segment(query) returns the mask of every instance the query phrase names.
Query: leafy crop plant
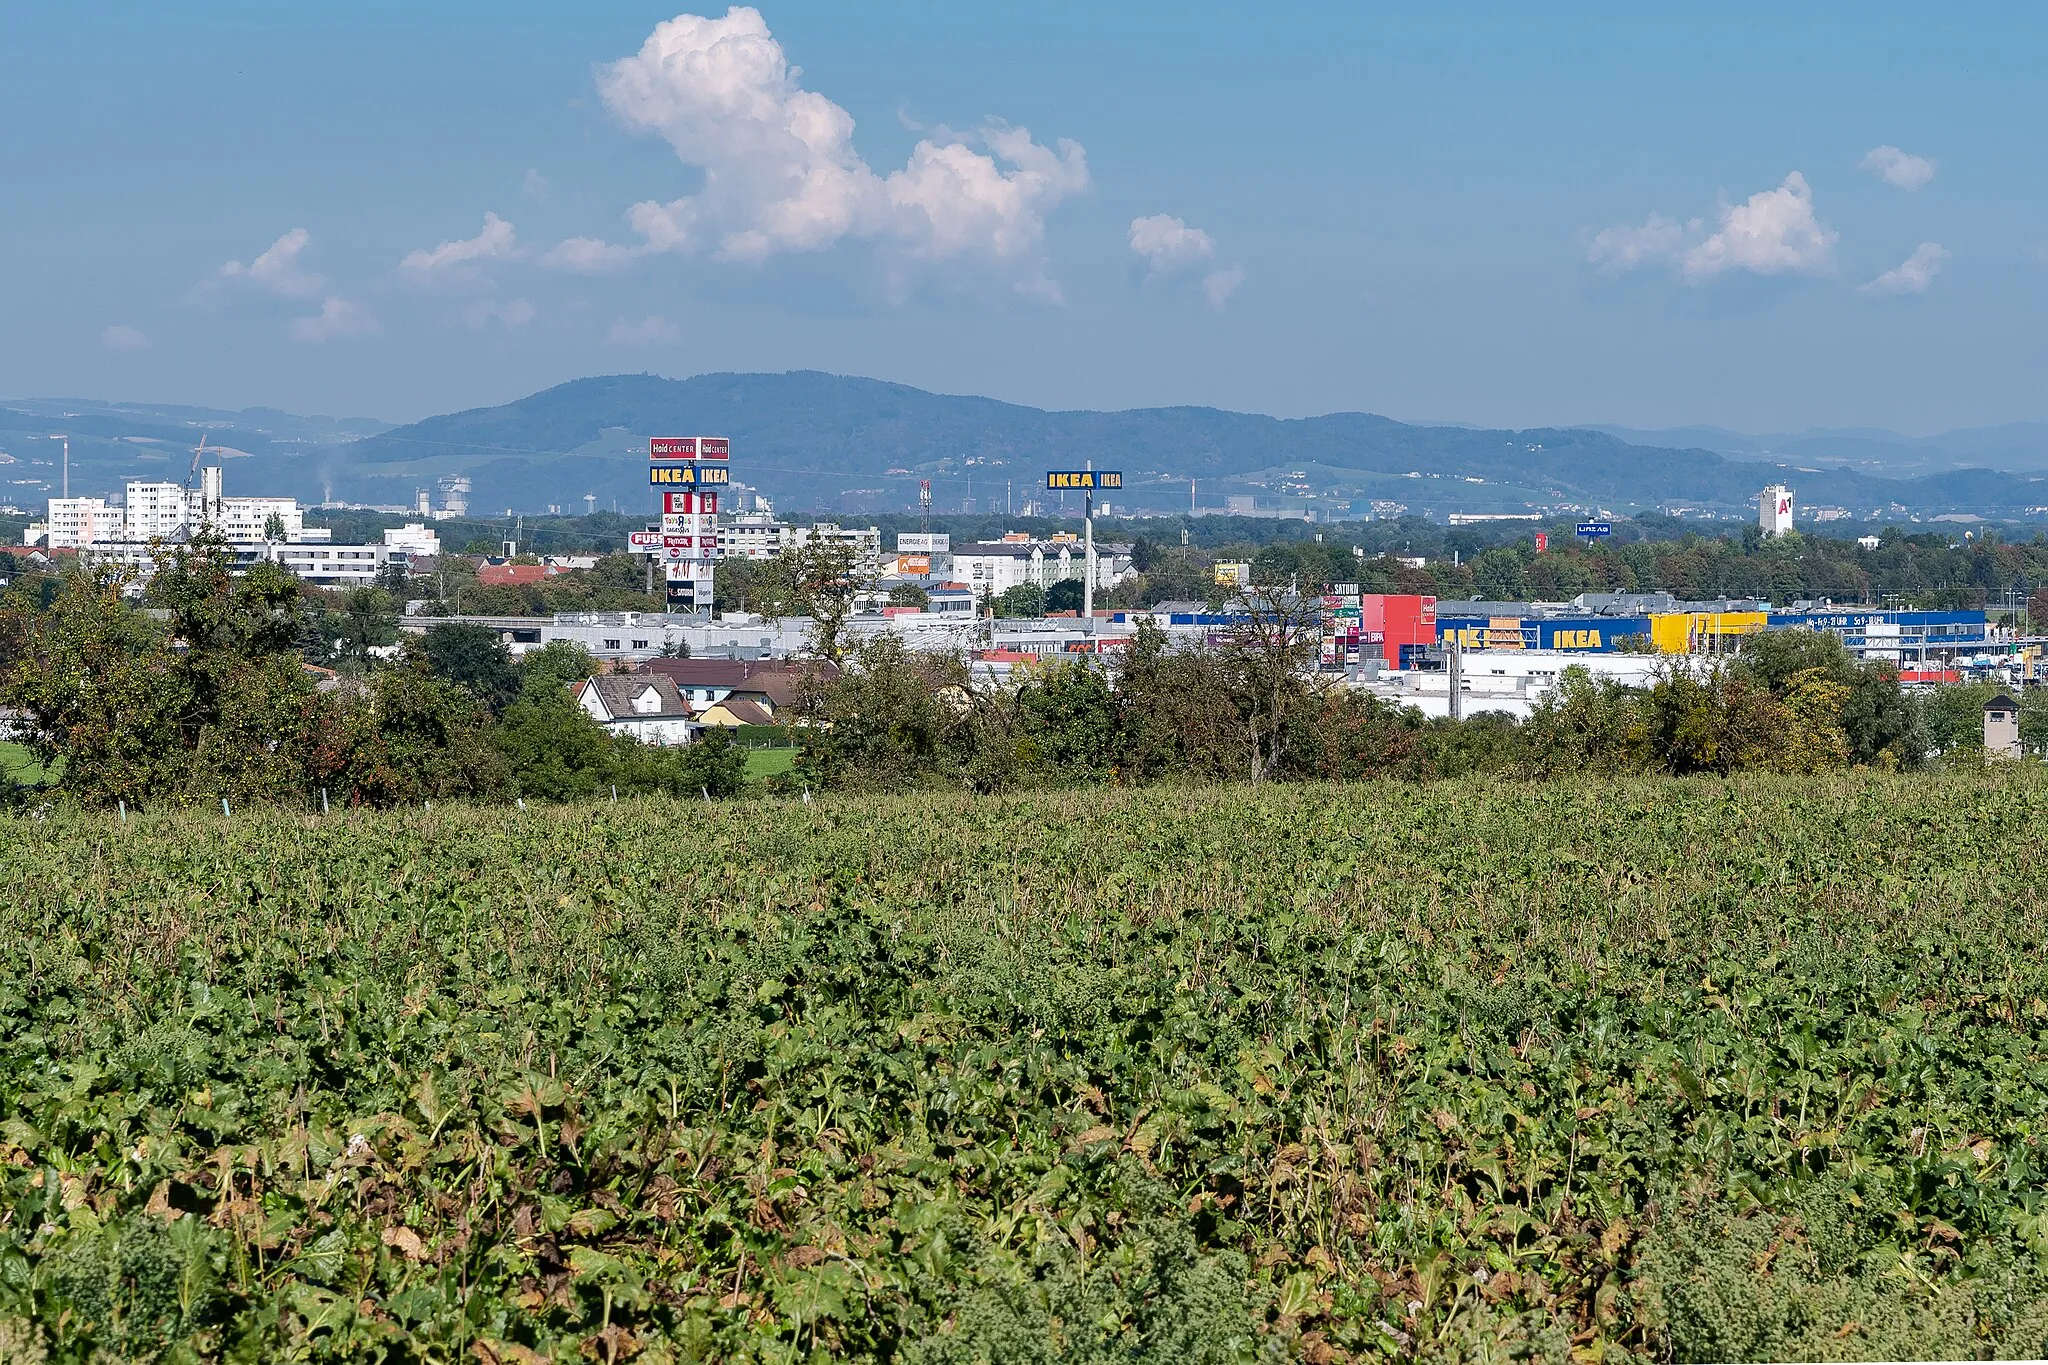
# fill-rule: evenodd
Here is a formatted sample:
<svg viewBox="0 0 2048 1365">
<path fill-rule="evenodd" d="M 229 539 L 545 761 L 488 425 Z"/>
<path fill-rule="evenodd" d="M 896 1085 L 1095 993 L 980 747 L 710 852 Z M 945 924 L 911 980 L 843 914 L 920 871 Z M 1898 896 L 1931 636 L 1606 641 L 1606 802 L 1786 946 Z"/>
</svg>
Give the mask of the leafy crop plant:
<svg viewBox="0 0 2048 1365">
<path fill-rule="evenodd" d="M 2048 1165 L 2039 1146 L 2048 1108 L 2047 783 L 2022 769 L 1978 776 L 1208 788 L 741 803 L 636 799 L 615 806 L 335 813 L 49 813 L 0 821 L 0 1356 L 49 1361 L 1202 1361 L 1437 1359 L 1862 1359 L 2048 1355 Z"/>
</svg>

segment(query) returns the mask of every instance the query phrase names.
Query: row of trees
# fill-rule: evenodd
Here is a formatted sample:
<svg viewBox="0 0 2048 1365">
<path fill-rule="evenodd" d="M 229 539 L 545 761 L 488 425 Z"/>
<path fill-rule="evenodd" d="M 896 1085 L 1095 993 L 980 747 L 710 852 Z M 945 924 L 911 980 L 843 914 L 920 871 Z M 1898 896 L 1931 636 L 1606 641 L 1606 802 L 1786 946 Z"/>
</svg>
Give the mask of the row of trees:
<svg viewBox="0 0 2048 1365">
<path fill-rule="evenodd" d="M 730 797 L 744 785 L 745 754 L 722 737 L 682 749 L 655 749 L 610 734 L 578 706 L 570 688 L 593 669 L 585 650 L 554 644 L 515 665 L 493 633 L 479 627 L 441 626 L 408 646 L 395 661 L 354 678 L 326 677 L 308 667 L 301 650 L 316 628 L 298 580 L 276 565 L 260 564 L 238 575 L 226 544 L 203 540 L 181 548 L 157 571 L 136 608 L 125 595 L 126 577 L 115 569 L 75 570 L 53 584 L 24 585 L 0 598 L 0 704 L 17 712 L 16 732 L 73 797 L 88 804 L 136 806 L 222 798 L 301 804 L 390 805 L 454 798 L 506 802 L 523 795 L 557 800 L 655 790 Z"/>
<path fill-rule="evenodd" d="M 1858 662 L 1830 635 L 1788 633 L 1757 638 L 1743 655 L 1712 668 L 1676 660 L 1647 687 L 1629 689 L 1574 668 L 1525 724 L 1491 713 L 1462 721 L 1432 720 L 1317 675 L 1308 666 L 1315 640 L 1307 612 L 1271 593 L 1226 640 L 1204 649 L 1175 649 L 1157 630 L 1143 629 L 1123 655 L 1099 667 L 1079 662 L 1050 664 L 1015 688 L 982 685 L 963 659 L 910 653 L 892 636 L 880 636 L 853 651 L 842 676 L 813 684 L 792 781 L 819 787 L 892 788 L 938 783 L 989 791 L 1032 785 L 1170 780 L 1353 780 L 1380 776 L 1412 779 L 1480 773 L 1526 778 L 1594 773 L 1814 772 L 1853 765 L 1895 769 L 1920 766 L 1930 754 L 1926 719 L 1887 668 Z"/>
</svg>

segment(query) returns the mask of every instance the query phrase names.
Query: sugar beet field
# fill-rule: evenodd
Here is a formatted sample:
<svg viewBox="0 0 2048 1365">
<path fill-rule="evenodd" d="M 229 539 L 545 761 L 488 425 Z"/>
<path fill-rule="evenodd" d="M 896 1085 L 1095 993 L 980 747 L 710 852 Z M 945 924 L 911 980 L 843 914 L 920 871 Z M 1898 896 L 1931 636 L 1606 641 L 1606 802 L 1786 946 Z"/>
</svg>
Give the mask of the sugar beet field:
<svg viewBox="0 0 2048 1365">
<path fill-rule="evenodd" d="M 0 1360 L 789 1361 L 1326 1361 L 1386 1358 L 1917 1358 L 2048 1354 L 2047 968 L 2043 964 L 2048 782 L 2014 776 L 1164 791 L 733 804 L 671 803 L 306 817 L 293 813 L 49 814 L 0 822 Z"/>
</svg>

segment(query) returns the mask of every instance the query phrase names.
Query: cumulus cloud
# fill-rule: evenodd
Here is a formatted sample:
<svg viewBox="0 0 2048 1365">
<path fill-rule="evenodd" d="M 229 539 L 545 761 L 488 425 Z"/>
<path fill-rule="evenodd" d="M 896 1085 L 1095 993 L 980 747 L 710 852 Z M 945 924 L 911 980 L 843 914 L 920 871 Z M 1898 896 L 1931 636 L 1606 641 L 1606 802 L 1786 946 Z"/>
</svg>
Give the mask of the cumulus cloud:
<svg viewBox="0 0 2048 1365">
<path fill-rule="evenodd" d="M 1925 292 L 1951 253 L 1938 243 L 1922 242 L 1905 261 L 1859 287 L 1860 292 L 1890 295 L 1917 294 Z"/>
<path fill-rule="evenodd" d="M 475 237 L 445 241 L 431 249 L 415 249 L 401 261 L 400 271 L 416 282 L 425 282 L 473 267 L 481 262 L 513 255 L 517 249 L 516 232 L 513 224 L 487 211 L 480 231 Z"/>
<path fill-rule="evenodd" d="M 1215 256 L 1215 241 L 1205 230 L 1190 227 L 1180 218 L 1164 214 L 1133 218 L 1129 228 L 1129 244 L 1132 251 L 1147 263 L 1149 275 L 1161 276 L 1206 263 Z"/>
<path fill-rule="evenodd" d="M 1604 229 L 1592 238 L 1588 248 L 1588 262 L 1609 274 L 1619 274 L 1642 266 L 1674 263 L 1682 253 L 1689 234 L 1700 235 L 1704 230 L 1698 218 L 1687 226 L 1653 212 L 1641 226 L 1620 225 Z"/>
<path fill-rule="evenodd" d="M 657 25 L 638 53 L 600 68 L 597 87 L 605 107 L 628 129 L 663 136 L 683 163 L 703 171 L 701 192 L 668 202 L 650 200 L 633 205 L 627 219 L 645 241 L 635 252 L 707 252 L 723 260 L 758 262 L 778 253 L 820 251 L 849 240 L 872 241 L 903 260 L 998 265 L 1021 290 L 1057 293 L 1044 276 L 1043 243 L 1048 212 L 1090 184 L 1085 151 L 1069 139 L 1049 148 L 1034 141 L 1026 129 L 991 124 L 969 138 L 939 130 L 919 141 L 904 168 L 880 175 L 854 150 L 852 116 L 824 95 L 806 89 L 757 9 L 734 6 L 722 19 L 685 14 Z M 570 269 L 617 261 L 615 252 L 584 242 L 560 262 Z"/>
<path fill-rule="evenodd" d="M 100 342 L 104 349 L 116 352 L 137 352 L 150 349 L 153 344 L 150 338 L 133 326 L 121 324 L 107 326 L 101 333 Z"/>
<path fill-rule="evenodd" d="M 1133 219 L 1127 232 L 1131 251 L 1147 264 L 1147 279 L 1160 279 L 1209 266 L 1216 256 L 1216 244 L 1212 236 L 1200 228 L 1190 227 L 1180 218 L 1162 213 Z M 1221 307 L 1242 283 L 1246 273 L 1240 267 L 1232 266 L 1208 270 L 1202 277 L 1203 293 L 1212 307 Z"/>
<path fill-rule="evenodd" d="M 1733 270 L 1768 276 L 1789 273 L 1824 274 L 1833 268 L 1833 250 L 1840 235 L 1824 226 L 1815 215 L 1810 187 L 1801 173 L 1794 171 L 1776 188 L 1758 192 L 1741 203 L 1720 206 L 1715 230 L 1708 232 L 1704 220 L 1695 218 L 1683 225 L 1653 212 L 1641 226 L 1614 226 L 1594 235 L 1588 244 L 1587 259 L 1593 266 L 1614 274 L 1651 266 L 1672 267 L 1687 283 L 1700 284 Z"/>
<path fill-rule="evenodd" d="M 637 253 L 631 248 L 588 237 L 576 237 L 563 241 L 540 257 L 540 263 L 548 268 L 576 274 L 591 275 L 604 273 L 624 267 L 634 259 Z"/>
<path fill-rule="evenodd" d="M 1876 147 L 1867 153 L 1860 163 L 1863 168 L 1874 172 L 1890 185 L 1909 191 L 1916 191 L 1929 184 L 1936 174 L 1937 164 L 1933 159 L 1904 152 L 1900 148 L 1888 144 Z"/>
<path fill-rule="evenodd" d="M 324 299 L 319 314 L 294 319 L 289 326 L 289 335 L 295 340 L 318 345 L 333 339 L 365 334 L 375 330 L 375 320 L 360 306 L 340 297 L 330 295 Z"/>
<path fill-rule="evenodd" d="M 1221 308 L 1242 283 L 1246 273 L 1240 268 L 1232 266 L 1210 272 L 1203 277 L 1204 294 L 1211 307 Z"/>
<path fill-rule="evenodd" d="M 326 282 L 323 276 L 307 271 L 299 265 L 298 258 L 311 243 L 311 234 L 303 226 L 284 233 L 267 249 L 247 264 L 232 260 L 222 265 L 218 273 L 219 280 L 246 283 L 279 297 L 288 298 L 309 298 L 319 294 Z"/>
<path fill-rule="evenodd" d="M 1688 279 L 1706 279 L 1735 268 L 1760 275 L 1825 272 L 1833 267 L 1832 251 L 1840 235 L 1822 226 L 1815 216 L 1810 189 L 1802 174 L 1794 170 L 1777 189 L 1757 192 L 1744 203 L 1721 208 L 1719 229 L 1684 255 L 1680 267 Z"/>
<path fill-rule="evenodd" d="M 673 344 L 681 341 L 681 331 L 675 324 L 658 315 L 650 315 L 637 320 L 621 318 L 614 321 L 607 334 L 607 341 L 615 345 L 639 347 L 663 344 Z"/>
</svg>

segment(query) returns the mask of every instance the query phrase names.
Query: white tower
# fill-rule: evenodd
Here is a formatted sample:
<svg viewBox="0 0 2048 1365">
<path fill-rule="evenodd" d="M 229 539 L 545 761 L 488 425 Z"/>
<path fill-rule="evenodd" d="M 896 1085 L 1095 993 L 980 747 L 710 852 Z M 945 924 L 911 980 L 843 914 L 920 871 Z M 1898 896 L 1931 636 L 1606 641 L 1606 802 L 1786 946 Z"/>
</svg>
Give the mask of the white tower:
<svg viewBox="0 0 2048 1365">
<path fill-rule="evenodd" d="M 1759 526 L 1766 537 L 1776 537 L 1793 531 L 1793 491 L 1784 485 L 1772 485 L 1763 489 L 1759 497 L 1758 510 Z"/>
</svg>

